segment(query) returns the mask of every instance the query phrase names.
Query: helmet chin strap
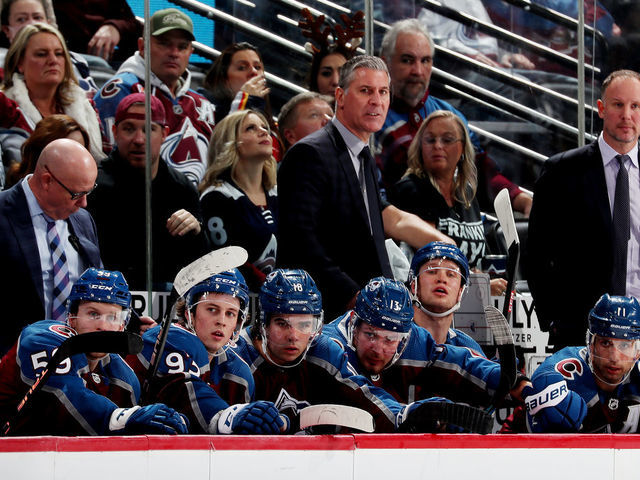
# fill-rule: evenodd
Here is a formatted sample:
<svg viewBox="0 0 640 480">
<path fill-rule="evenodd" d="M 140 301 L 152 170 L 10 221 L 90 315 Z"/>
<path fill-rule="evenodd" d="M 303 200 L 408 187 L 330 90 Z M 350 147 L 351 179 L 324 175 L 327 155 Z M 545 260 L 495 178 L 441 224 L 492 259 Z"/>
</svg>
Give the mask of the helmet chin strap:
<svg viewBox="0 0 640 480">
<path fill-rule="evenodd" d="M 435 318 L 442 318 L 447 316 L 456 311 L 460 308 L 461 304 L 461 300 L 463 297 L 467 287 L 467 285 L 464 285 L 462 292 L 457 303 L 449 309 L 444 312 L 436 313 L 438 312 L 433 312 L 424 307 L 420 300 L 419 300 L 417 292 L 413 292 L 412 299 L 412 303 L 416 306 L 424 313 Z"/>
</svg>

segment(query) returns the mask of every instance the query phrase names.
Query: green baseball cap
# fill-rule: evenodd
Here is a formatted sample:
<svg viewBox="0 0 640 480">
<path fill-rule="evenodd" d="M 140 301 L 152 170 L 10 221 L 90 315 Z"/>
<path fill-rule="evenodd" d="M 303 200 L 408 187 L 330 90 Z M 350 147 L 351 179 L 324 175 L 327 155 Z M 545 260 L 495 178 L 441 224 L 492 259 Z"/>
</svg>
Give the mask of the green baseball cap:
<svg viewBox="0 0 640 480">
<path fill-rule="evenodd" d="M 186 14 L 179 10 L 174 8 L 168 8 L 166 9 L 158 10 L 151 16 L 151 35 L 157 36 L 174 29 L 179 29 L 188 33 L 192 41 L 195 40 L 193 32 L 193 24 L 191 19 Z"/>
</svg>

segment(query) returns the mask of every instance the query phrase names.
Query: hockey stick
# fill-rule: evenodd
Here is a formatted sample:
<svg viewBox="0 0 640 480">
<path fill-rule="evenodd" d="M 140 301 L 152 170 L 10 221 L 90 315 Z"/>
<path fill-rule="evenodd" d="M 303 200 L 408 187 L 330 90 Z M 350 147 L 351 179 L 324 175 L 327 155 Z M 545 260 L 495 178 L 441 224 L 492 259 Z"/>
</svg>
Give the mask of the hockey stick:
<svg viewBox="0 0 640 480">
<path fill-rule="evenodd" d="M 171 314 L 175 301 L 192 287 L 213 275 L 242 265 L 248 260 L 248 254 L 244 248 L 235 246 L 229 246 L 211 252 L 199 258 L 180 270 L 174 280 L 173 288 L 167 301 L 165 314 L 161 326 L 161 331 L 156 340 L 149 364 L 149 368 L 142 387 L 141 404 L 146 404 L 150 391 L 150 383 L 157 373 L 160 359 L 164 350 L 168 333 L 171 323 Z"/>
<path fill-rule="evenodd" d="M 512 210 L 508 190 L 505 188 L 499 192 L 494 201 L 494 207 L 505 238 L 507 249 L 507 261 L 506 272 L 507 287 L 505 291 L 505 296 L 503 308 L 504 317 L 509 320 L 515 295 L 515 276 L 520 254 L 520 245 Z"/>
<path fill-rule="evenodd" d="M 18 404 L 14 413 L 4 424 L 0 432 L 0 436 L 6 436 L 33 396 L 43 387 L 62 361 L 75 354 L 94 352 L 105 352 L 123 355 L 139 353 L 142 349 L 143 343 L 140 336 L 127 332 L 97 331 L 90 333 L 75 335 L 63 341 L 55 351 L 43 370 Z"/>
<path fill-rule="evenodd" d="M 362 409 L 345 405 L 333 404 L 320 404 L 307 407 L 300 410 L 299 417 L 300 430 L 315 426 L 322 426 L 326 425 L 346 427 L 363 432 L 370 433 L 374 432 L 374 419 L 370 413 Z"/>
<path fill-rule="evenodd" d="M 493 399 L 493 404 L 497 405 L 502 399 L 515 385 L 517 377 L 517 367 L 515 346 L 510 326 L 506 318 L 498 309 L 491 305 L 486 305 L 484 309 L 486 320 L 493 334 L 499 355 L 501 369 L 500 378 L 500 382 Z"/>
<path fill-rule="evenodd" d="M 408 418 L 398 426 L 398 432 L 403 433 L 442 433 L 443 428 L 448 425 L 461 428 L 464 432 L 486 434 L 491 432 L 493 425 L 493 416 L 489 413 L 481 409 L 464 404 L 446 402 L 434 401 L 423 403 L 410 412 Z"/>
</svg>

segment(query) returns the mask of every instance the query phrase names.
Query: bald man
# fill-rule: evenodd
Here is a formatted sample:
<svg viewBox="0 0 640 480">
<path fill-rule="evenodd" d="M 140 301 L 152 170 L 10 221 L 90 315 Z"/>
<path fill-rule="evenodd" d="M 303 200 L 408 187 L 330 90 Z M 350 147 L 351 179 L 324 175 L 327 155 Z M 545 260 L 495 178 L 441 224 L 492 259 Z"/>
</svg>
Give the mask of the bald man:
<svg viewBox="0 0 640 480">
<path fill-rule="evenodd" d="M 61 287 L 58 279 L 63 276 L 66 283 L 72 284 L 87 267 L 102 267 L 98 245 L 96 226 L 91 216 L 84 208 L 87 204 L 87 197 L 94 188 L 97 175 L 97 165 L 90 153 L 76 141 L 68 139 L 60 139 L 52 142 L 42 151 L 33 174 L 28 176 L 9 190 L 0 192 L 0 263 L 2 270 L 0 277 L 0 303 L 2 307 L 0 337 L 0 356 L 15 342 L 23 326 L 38 320 L 56 318 L 56 306 L 65 301 L 64 294 L 67 290 Z M 62 266 L 57 269 L 54 280 L 54 262 Z"/>
</svg>

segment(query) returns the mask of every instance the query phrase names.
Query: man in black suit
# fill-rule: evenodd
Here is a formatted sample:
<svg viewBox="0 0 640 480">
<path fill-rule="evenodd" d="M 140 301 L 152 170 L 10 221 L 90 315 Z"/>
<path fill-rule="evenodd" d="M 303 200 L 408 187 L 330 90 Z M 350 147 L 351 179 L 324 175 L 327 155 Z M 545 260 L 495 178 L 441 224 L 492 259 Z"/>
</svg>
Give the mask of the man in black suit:
<svg viewBox="0 0 640 480">
<path fill-rule="evenodd" d="M 546 162 L 544 171 L 536 184 L 528 235 L 529 283 L 535 302 L 536 311 L 541 327 L 550 332 L 549 342 L 556 350 L 565 346 L 584 344 L 588 311 L 603 293 L 640 296 L 639 230 L 640 226 L 640 178 L 638 172 L 638 138 L 640 134 L 640 74 L 627 70 L 615 71 L 603 82 L 601 97 L 598 101 L 598 112 L 603 121 L 603 130 L 597 141 L 589 145 L 553 156 Z M 630 156 L 622 160 L 628 173 L 630 206 L 630 235 L 627 249 L 614 249 L 613 211 L 618 172 L 622 168 L 615 156 L 623 154 Z M 616 287 L 614 268 L 615 250 L 626 250 L 626 265 L 623 259 L 620 287 Z"/>
<path fill-rule="evenodd" d="M 278 174 L 279 219 L 278 250 L 277 264 L 289 268 L 303 268 L 311 274 L 322 292 L 326 319 L 330 320 L 353 307 L 356 294 L 371 278 L 382 275 L 392 278 L 392 274 L 385 246 L 385 236 L 402 240 L 417 248 L 433 240 L 452 241 L 417 217 L 390 205 L 381 198 L 368 145 L 370 135 L 380 129 L 385 120 L 389 104 L 389 75 L 385 64 L 380 58 L 368 56 L 357 56 L 342 66 L 339 85 L 336 89 L 336 116 L 324 127 L 296 143 L 286 154 Z"/>
<path fill-rule="evenodd" d="M 69 280 L 72 284 L 86 268 L 91 266 L 102 267 L 100 257 L 95 222 L 86 210 L 87 196 L 94 188 L 97 175 L 97 165 L 90 153 L 76 141 L 68 139 L 58 139 L 46 146 L 38 160 L 34 173 L 10 189 L 0 193 L 0 263 L 3 273 L 0 277 L 0 302 L 2 306 L 2 332 L 0 336 L 0 354 L 4 353 L 16 340 L 22 328 L 26 325 L 52 316 L 53 274 L 52 255 L 47 238 L 47 222 L 54 222 L 67 263 Z"/>
</svg>

